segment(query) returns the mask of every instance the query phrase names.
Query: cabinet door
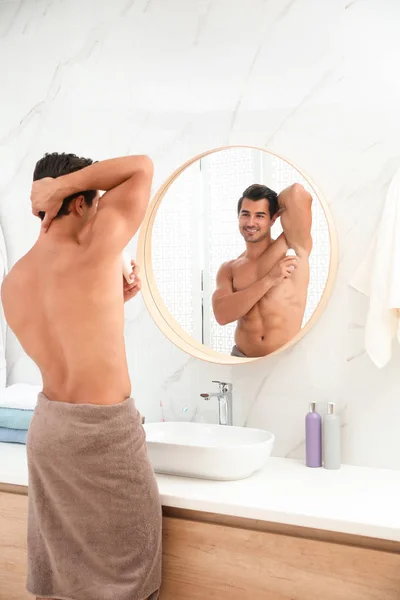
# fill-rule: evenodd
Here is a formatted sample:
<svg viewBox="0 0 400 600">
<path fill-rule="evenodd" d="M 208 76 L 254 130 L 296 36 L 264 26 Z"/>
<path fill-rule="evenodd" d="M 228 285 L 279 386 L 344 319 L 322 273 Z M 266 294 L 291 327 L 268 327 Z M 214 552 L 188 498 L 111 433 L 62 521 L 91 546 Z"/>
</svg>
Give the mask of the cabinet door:
<svg viewBox="0 0 400 600">
<path fill-rule="evenodd" d="M 32 600 L 32 596 L 27 593 L 25 589 L 26 575 L 26 540 L 27 518 L 27 496 L 0 492 L 0 600 Z"/>
<path fill-rule="evenodd" d="M 175 518 L 165 517 L 164 522 L 163 580 L 161 600 L 400 600 L 400 554 L 290 536 Z"/>
</svg>

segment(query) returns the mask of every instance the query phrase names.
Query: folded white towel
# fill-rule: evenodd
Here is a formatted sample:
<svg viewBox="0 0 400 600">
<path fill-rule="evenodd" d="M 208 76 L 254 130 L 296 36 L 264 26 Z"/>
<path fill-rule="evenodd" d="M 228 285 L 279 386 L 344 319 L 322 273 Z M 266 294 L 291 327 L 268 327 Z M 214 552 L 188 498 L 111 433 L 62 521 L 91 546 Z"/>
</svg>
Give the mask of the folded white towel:
<svg viewBox="0 0 400 600">
<path fill-rule="evenodd" d="M 392 344 L 395 337 L 400 341 L 400 177 L 400 168 L 390 184 L 380 223 L 372 243 L 363 261 L 352 280 L 350 285 L 370 298 L 370 302 L 365 331 L 365 348 L 372 361 L 380 368 L 388 363 L 392 355 Z"/>
<path fill-rule="evenodd" d="M 23 409 L 28 410 L 33 410 L 37 403 L 38 394 L 42 391 L 42 386 L 31 385 L 21 383 L 23 384 L 14 384 L 0 391 L 0 406 L 7 408 Z"/>
</svg>

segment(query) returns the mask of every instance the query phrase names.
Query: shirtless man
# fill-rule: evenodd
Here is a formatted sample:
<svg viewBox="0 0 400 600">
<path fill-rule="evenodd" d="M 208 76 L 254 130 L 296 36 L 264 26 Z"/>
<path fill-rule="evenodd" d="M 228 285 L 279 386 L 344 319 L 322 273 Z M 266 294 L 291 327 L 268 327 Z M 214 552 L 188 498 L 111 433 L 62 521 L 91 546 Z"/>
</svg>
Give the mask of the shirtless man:
<svg viewBox="0 0 400 600">
<path fill-rule="evenodd" d="M 252 185 L 245 190 L 238 204 L 239 230 L 246 243 L 246 251 L 236 259 L 223 264 L 217 273 L 217 287 L 212 299 L 215 318 L 221 326 L 237 321 L 234 347 L 231 355 L 242 357 L 261 357 L 274 352 L 292 339 L 300 331 L 306 305 L 309 276 L 309 257 L 312 247 L 311 229 L 312 217 L 311 210 L 312 198 L 302 185 L 296 183 L 277 194 L 265 186 L 256 184 Z M 275 241 L 271 236 L 271 227 L 280 216 L 283 232 Z M 289 248 L 295 251 L 296 257 L 285 257 Z"/>
<path fill-rule="evenodd" d="M 147 156 L 128 156 L 95 163 L 71 154 L 53 154 L 44 156 L 36 165 L 31 197 L 33 213 L 42 219 L 41 234 L 32 249 L 13 267 L 2 286 L 2 301 L 7 321 L 25 351 L 42 371 L 43 387 L 28 435 L 29 498 L 27 590 L 38 597 L 89 600 L 115 599 L 121 600 L 157 598 L 160 584 L 161 536 L 161 507 L 154 475 L 147 457 L 144 432 L 132 399 L 124 342 L 124 302 L 136 294 L 140 286 L 138 278 L 123 288 L 121 253 L 141 225 L 149 201 L 153 172 L 152 162 Z M 100 198 L 98 190 L 106 193 Z"/>
</svg>

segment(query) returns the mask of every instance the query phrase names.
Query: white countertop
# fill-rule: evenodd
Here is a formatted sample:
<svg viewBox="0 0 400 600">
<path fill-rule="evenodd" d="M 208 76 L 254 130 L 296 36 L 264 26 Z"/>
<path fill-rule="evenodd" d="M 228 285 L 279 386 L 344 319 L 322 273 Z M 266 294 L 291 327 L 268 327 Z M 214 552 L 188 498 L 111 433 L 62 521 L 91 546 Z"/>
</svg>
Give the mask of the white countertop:
<svg viewBox="0 0 400 600">
<path fill-rule="evenodd" d="M 162 504 L 166 506 L 306 527 L 396 541 L 400 541 L 400 471 L 344 466 L 338 471 L 329 471 L 322 469 L 309 469 L 299 461 L 276 458 L 270 458 L 265 468 L 249 479 L 232 482 L 221 482 L 157 475 Z M 28 480 L 25 446 L 0 443 L 0 483 L 4 483 L 27 486 Z"/>
</svg>

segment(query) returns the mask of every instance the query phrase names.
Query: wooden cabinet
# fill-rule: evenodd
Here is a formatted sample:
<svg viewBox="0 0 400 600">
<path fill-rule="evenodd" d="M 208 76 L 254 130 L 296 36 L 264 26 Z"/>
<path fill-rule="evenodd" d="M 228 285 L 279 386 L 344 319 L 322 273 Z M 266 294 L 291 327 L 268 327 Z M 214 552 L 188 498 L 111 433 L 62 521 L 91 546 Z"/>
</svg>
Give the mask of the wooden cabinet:
<svg viewBox="0 0 400 600">
<path fill-rule="evenodd" d="M 25 589 L 26 555 L 26 531 L 27 509 L 27 496 L 0 492 L 0 600 L 32 600 L 32 596 L 27 593 Z"/>
<path fill-rule="evenodd" d="M 160 600 L 400 600 L 400 544 L 297 528 L 166 508 L 164 519 L 163 586 Z M 0 600 L 24 600 L 32 597 L 25 592 L 27 495 L 0 492 Z"/>
<path fill-rule="evenodd" d="M 162 600 L 396 600 L 400 599 L 400 554 L 391 552 L 262 531 L 167 517 L 164 521 L 164 571 Z"/>
</svg>

